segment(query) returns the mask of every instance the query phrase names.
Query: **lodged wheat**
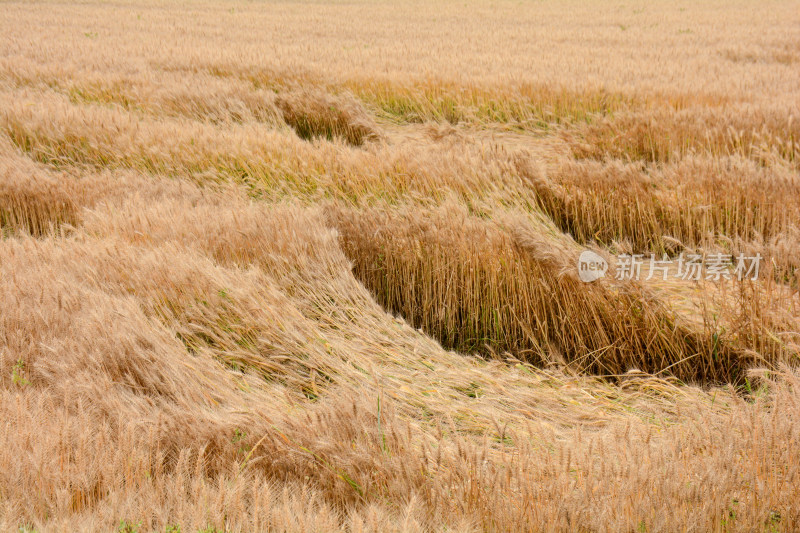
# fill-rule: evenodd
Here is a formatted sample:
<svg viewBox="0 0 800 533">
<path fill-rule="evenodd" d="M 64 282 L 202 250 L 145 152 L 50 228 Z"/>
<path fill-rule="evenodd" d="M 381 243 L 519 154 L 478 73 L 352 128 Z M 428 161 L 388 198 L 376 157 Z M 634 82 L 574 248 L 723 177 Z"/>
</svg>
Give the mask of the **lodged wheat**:
<svg viewBox="0 0 800 533">
<path fill-rule="evenodd" d="M 791 531 L 800 529 L 800 371 L 800 186 L 798 182 L 800 53 L 794 34 L 800 15 L 793 2 L 778 0 L 767 8 L 739 0 L 719 0 L 683 7 L 667 2 L 419 2 L 277 3 L 151 0 L 70 3 L 3 1 L 0 11 L 0 460 L 0 531 Z M 758 279 L 614 279 L 623 253 L 674 259 L 686 253 L 762 256 Z M 605 279 L 581 282 L 577 258 L 588 249 L 609 263 Z"/>
</svg>

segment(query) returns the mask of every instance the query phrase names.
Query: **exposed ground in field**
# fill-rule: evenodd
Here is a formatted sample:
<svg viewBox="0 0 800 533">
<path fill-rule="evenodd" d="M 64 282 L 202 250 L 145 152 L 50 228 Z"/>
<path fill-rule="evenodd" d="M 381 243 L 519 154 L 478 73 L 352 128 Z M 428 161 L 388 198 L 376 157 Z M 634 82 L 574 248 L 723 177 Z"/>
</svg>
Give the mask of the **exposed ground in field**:
<svg viewBox="0 0 800 533">
<path fill-rule="evenodd" d="M 800 253 L 800 10 L 795 2 L 571 2 L 174 2 L 0 3 L 0 529 L 28 531 L 576 531 L 767 531 L 800 529 L 800 299 L 798 292 Z M 764 259 L 757 281 L 660 279 L 579 281 L 578 256 L 589 248 L 617 267 L 621 253 L 760 255 Z"/>
</svg>

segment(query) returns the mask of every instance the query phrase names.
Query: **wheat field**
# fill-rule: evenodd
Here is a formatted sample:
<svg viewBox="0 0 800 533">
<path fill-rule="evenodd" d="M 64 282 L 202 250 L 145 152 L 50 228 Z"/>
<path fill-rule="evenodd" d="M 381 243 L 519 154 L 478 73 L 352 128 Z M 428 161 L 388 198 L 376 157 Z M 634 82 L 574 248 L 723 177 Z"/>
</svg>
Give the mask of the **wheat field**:
<svg viewBox="0 0 800 533">
<path fill-rule="evenodd" d="M 794 1 L 441 0 L 263 1 L 94 0 L 25 2 L 0 0 L 0 528 L 15 532 L 506 531 L 795 531 L 800 529 L 800 8 Z M 673 275 L 584 282 L 579 262 L 588 249 L 618 272 L 626 256 L 682 258 L 687 254 L 763 257 L 757 277 L 692 280 Z"/>
</svg>

